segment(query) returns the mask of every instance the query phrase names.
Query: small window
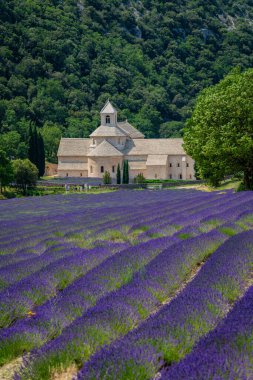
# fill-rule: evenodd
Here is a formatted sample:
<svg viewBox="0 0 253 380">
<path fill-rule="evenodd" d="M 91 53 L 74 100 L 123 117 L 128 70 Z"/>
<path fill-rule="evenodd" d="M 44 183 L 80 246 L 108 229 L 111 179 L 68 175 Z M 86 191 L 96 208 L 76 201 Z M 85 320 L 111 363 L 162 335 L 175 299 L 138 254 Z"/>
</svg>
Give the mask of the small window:
<svg viewBox="0 0 253 380">
<path fill-rule="evenodd" d="M 95 145 L 95 139 L 93 137 L 92 141 L 92 145 Z"/>
<path fill-rule="evenodd" d="M 177 167 L 180 167 L 180 163 L 179 164 L 178 162 Z"/>
<path fill-rule="evenodd" d="M 182 179 L 182 174 L 180 174 L 179 177 L 179 179 Z"/>
<path fill-rule="evenodd" d="M 190 173 L 189 178 L 192 179 L 192 175 Z"/>
<path fill-rule="evenodd" d="M 169 166 L 172 167 L 172 163 L 171 162 Z"/>
<path fill-rule="evenodd" d="M 100 170 L 102 174 L 103 172 L 104 174 L 104 166 L 101 166 Z"/>
<path fill-rule="evenodd" d="M 110 124 L 110 116 L 108 114 L 106 117 L 106 124 Z"/>
<path fill-rule="evenodd" d="M 66 177 L 68 177 L 68 173 L 66 173 Z"/>
<path fill-rule="evenodd" d="M 169 178 L 172 179 L 172 174 L 171 175 L 170 173 Z"/>
<path fill-rule="evenodd" d="M 92 175 L 93 171 L 93 166 L 90 166 L 90 172 Z"/>
<path fill-rule="evenodd" d="M 115 173 L 115 166 L 112 166 L 112 172 Z"/>
<path fill-rule="evenodd" d="M 80 173 L 80 177 L 82 177 L 82 173 Z"/>
<path fill-rule="evenodd" d="M 187 162 L 186 167 L 189 167 L 189 163 L 188 164 Z"/>
</svg>

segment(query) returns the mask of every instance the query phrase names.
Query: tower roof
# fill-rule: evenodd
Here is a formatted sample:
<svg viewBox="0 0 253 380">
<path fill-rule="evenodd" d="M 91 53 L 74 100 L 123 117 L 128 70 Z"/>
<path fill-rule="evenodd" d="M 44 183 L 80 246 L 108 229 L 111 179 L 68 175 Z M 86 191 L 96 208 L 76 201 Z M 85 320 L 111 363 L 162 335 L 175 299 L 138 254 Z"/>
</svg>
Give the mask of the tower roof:
<svg viewBox="0 0 253 380">
<path fill-rule="evenodd" d="M 104 126 L 102 125 L 96 129 L 91 135 L 90 133 L 90 137 L 124 137 L 128 134 L 125 133 L 120 129 L 116 127 Z"/>
<path fill-rule="evenodd" d="M 111 144 L 106 140 L 105 140 L 94 149 L 90 152 L 88 153 L 88 157 L 116 157 L 123 156 L 123 154 Z"/>
<path fill-rule="evenodd" d="M 105 113 L 108 114 L 112 114 L 117 113 L 117 111 L 113 106 L 109 100 L 109 98 L 106 103 L 100 112 L 102 115 L 102 113 L 105 114 Z"/>
</svg>

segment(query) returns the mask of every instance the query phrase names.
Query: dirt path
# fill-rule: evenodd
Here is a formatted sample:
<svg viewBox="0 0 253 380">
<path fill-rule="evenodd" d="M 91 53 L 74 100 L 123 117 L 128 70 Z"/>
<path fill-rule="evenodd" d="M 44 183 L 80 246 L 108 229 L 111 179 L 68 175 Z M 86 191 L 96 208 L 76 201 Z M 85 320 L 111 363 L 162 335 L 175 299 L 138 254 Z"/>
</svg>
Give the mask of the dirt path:
<svg viewBox="0 0 253 380">
<path fill-rule="evenodd" d="M 14 376 L 15 371 L 19 368 L 22 362 L 22 357 L 20 357 L 0 367 L 0 379 L 3 380 L 12 380 Z"/>
</svg>

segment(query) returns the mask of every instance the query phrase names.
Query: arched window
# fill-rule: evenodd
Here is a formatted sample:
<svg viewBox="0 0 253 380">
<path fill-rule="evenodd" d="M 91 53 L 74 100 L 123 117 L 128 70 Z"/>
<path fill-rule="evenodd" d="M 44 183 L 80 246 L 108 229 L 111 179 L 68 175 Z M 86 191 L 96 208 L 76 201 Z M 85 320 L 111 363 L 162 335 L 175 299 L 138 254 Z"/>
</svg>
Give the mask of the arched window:
<svg viewBox="0 0 253 380">
<path fill-rule="evenodd" d="M 110 124 L 110 116 L 108 114 L 106 117 L 106 124 Z"/>
</svg>

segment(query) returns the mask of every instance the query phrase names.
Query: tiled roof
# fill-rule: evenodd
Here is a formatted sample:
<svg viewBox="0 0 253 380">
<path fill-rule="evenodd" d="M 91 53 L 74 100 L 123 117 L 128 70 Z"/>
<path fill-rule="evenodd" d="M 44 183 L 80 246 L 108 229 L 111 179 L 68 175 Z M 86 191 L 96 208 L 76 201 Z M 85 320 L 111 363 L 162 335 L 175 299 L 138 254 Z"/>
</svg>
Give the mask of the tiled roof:
<svg viewBox="0 0 253 380">
<path fill-rule="evenodd" d="M 112 157 L 123 156 L 123 154 L 111 144 L 107 141 L 105 140 L 100 144 L 88 154 L 88 157 Z"/>
<path fill-rule="evenodd" d="M 105 105 L 102 109 L 100 113 L 109 114 L 116 113 L 117 111 L 113 106 L 109 100 L 108 100 Z"/>
<path fill-rule="evenodd" d="M 118 122 L 117 124 L 119 128 L 129 136 L 132 138 L 144 138 L 144 135 L 134 127 L 126 120 L 127 121 L 122 122 Z"/>
<path fill-rule="evenodd" d="M 120 129 L 116 127 L 106 126 L 102 126 L 102 125 L 96 129 L 90 136 L 91 137 L 126 137 L 127 134 L 125 133 Z"/>
<path fill-rule="evenodd" d="M 90 139 L 82 138 L 61 138 L 60 143 L 57 155 L 60 156 L 86 156 L 91 142 Z"/>
<path fill-rule="evenodd" d="M 186 155 L 182 145 L 184 139 L 178 138 L 171 139 L 134 139 L 129 141 L 124 151 L 124 154 L 129 155 Z"/>
</svg>

